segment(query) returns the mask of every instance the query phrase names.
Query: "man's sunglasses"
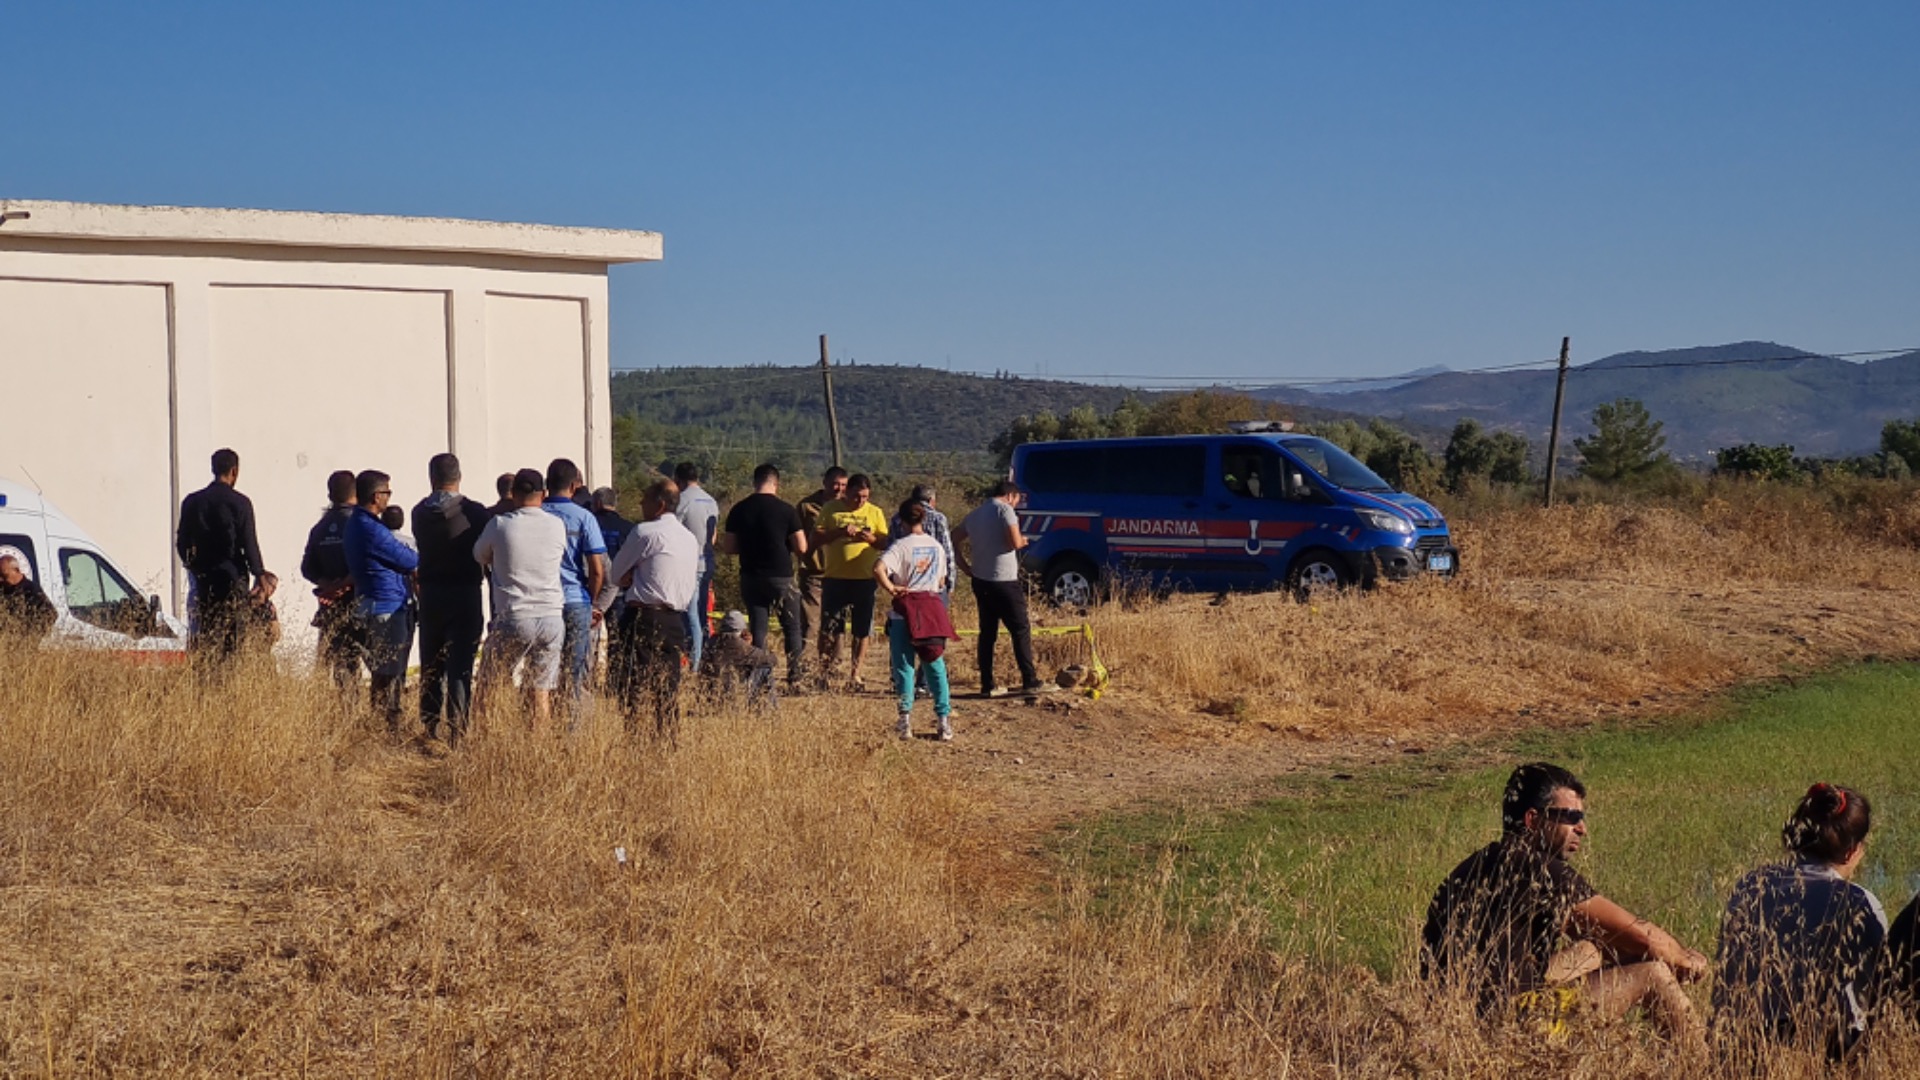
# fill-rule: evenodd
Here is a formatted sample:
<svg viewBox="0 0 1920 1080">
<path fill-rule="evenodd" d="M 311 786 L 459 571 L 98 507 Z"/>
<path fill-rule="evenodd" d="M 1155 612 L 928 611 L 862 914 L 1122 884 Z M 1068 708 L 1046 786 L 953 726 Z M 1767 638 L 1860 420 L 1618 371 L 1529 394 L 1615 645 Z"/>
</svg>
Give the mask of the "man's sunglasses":
<svg viewBox="0 0 1920 1080">
<path fill-rule="evenodd" d="M 1550 822 L 1567 825 L 1578 825 L 1583 823 L 1587 813 L 1582 809 L 1547 807 L 1541 811 L 1545 819 Z"/>
</svg>

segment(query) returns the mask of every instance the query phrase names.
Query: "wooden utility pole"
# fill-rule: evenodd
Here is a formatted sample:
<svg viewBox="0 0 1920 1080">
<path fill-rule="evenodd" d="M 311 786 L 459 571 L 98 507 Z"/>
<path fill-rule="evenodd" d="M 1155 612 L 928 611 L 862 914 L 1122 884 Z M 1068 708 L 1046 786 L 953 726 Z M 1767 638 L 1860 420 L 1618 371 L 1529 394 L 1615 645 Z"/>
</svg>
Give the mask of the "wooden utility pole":
<svg viewBox="0 0 1920 1080">
<path fill-rule="evenodd" d="M 1554 402 L 1546 467 L 1545 506 L 1550 508 L 1554 505 L 1557 464 L 1565 386 L 1568 373 L 1570 350 L 1570 337 L 1563 337 L 1558 364 L 1558 375 Z"/>
<path fill-rule="evenodd" d="M 823 379 L 826 407 L 831 437 L 833 466 L 839 467 L 843 466 L 841 440 L 838 424 L 833 392 L 827 335 L 823 334 L 819 336 L 820 348 L 820 366 Z"/>
</svg>

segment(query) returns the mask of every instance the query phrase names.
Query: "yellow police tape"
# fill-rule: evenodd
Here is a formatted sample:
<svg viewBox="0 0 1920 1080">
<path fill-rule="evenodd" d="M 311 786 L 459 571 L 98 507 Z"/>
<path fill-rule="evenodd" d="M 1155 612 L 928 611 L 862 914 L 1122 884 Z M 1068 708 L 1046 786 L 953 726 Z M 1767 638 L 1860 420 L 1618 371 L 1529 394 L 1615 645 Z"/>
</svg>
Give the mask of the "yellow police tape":
<svg viewBox="0 0 1920 1080">
<path fill-rule="evenodd" d="M 1090 699 L 1098 700 L 1109 681 L 1109 673 L 1098 655 L 1091 626 L 1085 622 L 1076 626 L 1050 627 L 1033 626 L 1030 632 L 1035 636 L 1083 636 L 1087 642 L 1090 656 L 1089 677 L 1082 689 Z M 979 630 L 955 629 L 960 636 L 978 636 Z"/>
</svg>

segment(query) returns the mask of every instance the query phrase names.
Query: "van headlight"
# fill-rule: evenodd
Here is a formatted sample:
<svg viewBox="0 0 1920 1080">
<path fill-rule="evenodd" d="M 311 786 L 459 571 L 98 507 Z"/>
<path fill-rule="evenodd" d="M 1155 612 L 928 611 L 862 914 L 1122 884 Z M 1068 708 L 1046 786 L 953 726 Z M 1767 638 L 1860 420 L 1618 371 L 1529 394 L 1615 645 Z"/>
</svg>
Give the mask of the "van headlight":
<svg viewBox="0 0 1920 1080">
<path fill-rule="evenodd" d="M 1362 522 L 1374 529 L 1401 534 L 1410 534 L 1414 531 L 1412 523 L 1399 515 L 1383 511 L 1367 509 L 1359 509 L 1357 513 Z"/>
</svg>

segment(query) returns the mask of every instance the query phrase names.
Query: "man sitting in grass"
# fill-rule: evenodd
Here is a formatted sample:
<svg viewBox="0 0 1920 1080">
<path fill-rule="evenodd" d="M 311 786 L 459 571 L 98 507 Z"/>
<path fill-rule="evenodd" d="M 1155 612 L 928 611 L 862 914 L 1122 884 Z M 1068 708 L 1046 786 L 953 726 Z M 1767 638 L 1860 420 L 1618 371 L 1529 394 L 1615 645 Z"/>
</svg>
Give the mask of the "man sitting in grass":
<svg viewBox="0 0 1920 1080">
<path fill-rule="evenodd" d="M 1669 1036 L 1704 1052 L 1704 1031 L 1679 983 L 1700 978 L 1709 969 L 1706 957 L 1596 892 L 1565 859 L 1578 850 L 1586 834 L 1583 784 L 1568 770 L 1545 762 L 1521 765 L 1511 774 L 1502 801 L 1503 836 L 1463 861 L 1442 884 L 1431 902 L 1423 934 L 1422 973 L 1472 996 L 1486 1013 L 1503 1009 L 1557 1032 L 1583 1004 L 1612 1019 L 1639 1005 Z"/>
</svg>

